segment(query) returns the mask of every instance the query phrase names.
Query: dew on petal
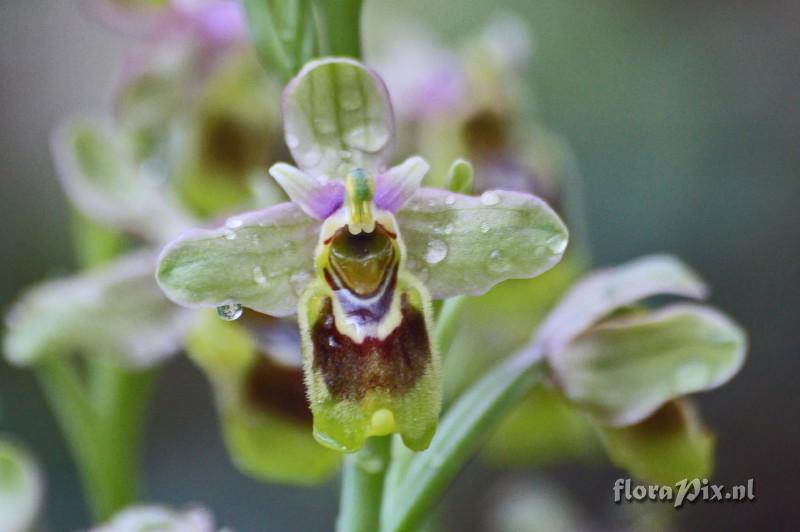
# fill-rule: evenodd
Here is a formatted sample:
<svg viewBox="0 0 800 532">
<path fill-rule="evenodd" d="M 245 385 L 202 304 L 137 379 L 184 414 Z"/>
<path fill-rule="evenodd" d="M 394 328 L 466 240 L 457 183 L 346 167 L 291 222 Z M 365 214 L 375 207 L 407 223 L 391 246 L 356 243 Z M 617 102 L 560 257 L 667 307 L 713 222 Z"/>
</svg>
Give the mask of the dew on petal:
<svg viewBox="0 0 800 532">
<path fill-rule="evenodd" d="M 446 258 L 448 251 L 447 245 L 442 240 L 433 240 L 428 243 L 427 250 L 424 257 L 426 262 L 431 265 L 439 263 Z"/>
<path fill-rule="evenodd" d="M 489 262 L 488 266 L 490 270 L 495 273 L 502 273 L 508 270 L 509 266 L 503 253 L 500 250 L 496 249 L 491 251 L 489 255 Z"/>
<path fill-rule="evenodd" d="M 267 283 L 267 279 L 261 267 L 256 265 L 253 269 L 253 277 L 255 282 L 259 285 L 263 286 Z"/>
<path fill-rule="evenodd" d="M 356 91 L 352 90 L 347 90 L 342 92 L 339 99 L 339 103 L 342 108 L 348 111 L 353 111 L 358 110 L 361 106 L 361 97 Z"/>
<path fill-rule="evenodd" d="M 484 222 L 480 224 L 480 229 L 481 233 L 485 234 L 489 232 L 490 228 L 488 223 Z"/>
<path fill-rule="evenodd" d="M 498 194 L 494 191 L 486 191 L 481 195 L 480 199 L 482 204 L 486 206 L 491 206 L 496 205 L 500 202 L 500 198 Z"/>
<path fill-rule="evenodd" d="M 314 120 L 314 124 L 317 131 L 323 134 L 329 134 L 335 132 L 335 126 L 333 122 L 329 120 L 325 119 L 317 118 L 319 119 Z"/>
<path fill-rule="evenodd" d="M 286 141 L 287 145 L 290 149 L 294 149 L 300 146 L 300 142 L 299 138 L 296 135 L 292 134 L 287 134 L 286 137 Z"/>
<path fill-rule="evenodd" d="M 235 217 L 231 217 L 227 219 L 225 224 L 227 228 L 233 229 L 241 227 L 243 224 L 243 220 L 240 218 Z"/>
<path fill-rule="evenodd" d="M 352 148 L 369 152 L 376 152 L 382 149 L 389 141 L 391 136 L 389 130 L 381 125 L 373 125 L 369 126 L 364 126 L 356 127 L 346 132 L 345 137 L 345 142 Z"/>
<path fill-rule="evenodd" d="M 559 235 L 555 235 L 550 237 L 546 242 L 548 248 L 552 253 L 557 255 L 562 253 L 565 251 L 567 244 L 567 239 Z"/>
<path fill-rule="evenodd" d="M 230 303 L 232 304 L 227 304 L 217 307 L 217 313 L 220 318 L 226 321 L 233 321 L 239 318 L 243 313 L 243 309 L 242 305 L 235 303 Z"/>
<path fill-rule="evenodd" d="M 293 273 L 290 277 L 289 282 L 296 296 L 300 296 L 300 295 L 311 280 L 311 276 L 308 272 L 304 271 L 300 271 Z"/>
<path fill-rule="evenodd" d="M 321 161 L 322 155 L 320 151 L 314 150 L 309 150 L 300 157 L 303 164 L 308 166 L 312 166 L 317 164 Z"/>
<path fill-rule="evenodd" d="M 448 205 L 452 205 L 454 204 L 456 200 L 455 195 L 451 194 L 445 198 L 445 204 Z"/>
</svg>

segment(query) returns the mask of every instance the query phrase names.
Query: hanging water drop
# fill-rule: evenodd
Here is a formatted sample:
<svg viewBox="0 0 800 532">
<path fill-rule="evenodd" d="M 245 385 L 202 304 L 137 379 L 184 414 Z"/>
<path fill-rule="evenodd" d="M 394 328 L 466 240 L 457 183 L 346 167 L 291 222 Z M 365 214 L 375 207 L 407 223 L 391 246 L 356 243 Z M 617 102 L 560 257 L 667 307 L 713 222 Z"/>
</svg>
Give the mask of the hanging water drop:
<svg viewBox="0 0 800 532">
<path fill-rule="evenodd" d="M 227 304 L 217 307 L 217 313 L 220 318 L 226 321 L 233 321 L 241 317 L 243 313 L 243 309 L 242 305 L 235 303 L 230 303 L 232 304 Z"/>
</svg>

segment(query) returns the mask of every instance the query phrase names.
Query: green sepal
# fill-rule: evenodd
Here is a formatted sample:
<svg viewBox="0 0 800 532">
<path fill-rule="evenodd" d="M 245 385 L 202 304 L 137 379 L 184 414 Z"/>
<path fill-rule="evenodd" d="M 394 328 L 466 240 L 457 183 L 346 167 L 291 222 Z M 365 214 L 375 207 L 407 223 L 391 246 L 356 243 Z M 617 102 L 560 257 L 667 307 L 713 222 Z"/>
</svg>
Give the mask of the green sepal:
<svg viewBox="0 0 800 532">
<path fill-rule="evenodd" d="M 633 476 L 643 481 L 664 485 L 672 485 L 683 479 L 708 478 L 713 469 L 715 435 L 702 424 L 694 407 L 688 400 L 668 402 L 646 419 L 632 426 L 617 428 L 598 426 L 598 432 L 606 448 L 609 457 L 614 464 L 626 470 Z"/>
<path fill-rule="evenodd" d="M 402 312 L 397 326 L 387 338 L 398 332 L 415 337 L 413 344 L 403 340 L 403 354 L 413 360 L 412 365 L 416 367 L 410 379 L 394 381 L 396 368 L 382 367 L 380 344 L 370 353 L 348 353 L 347 356 L 364 356 L 368 358 L 360 365 L 371 383 L 376 380 L 383 384 L 373 387 L 348 384 L 349 388 L 344 392 L 333 387 L 337 379 L 346 378 L 345 374 L 326 373 L 321 362 L 322 358 L 331 354 L 324 351 L 327 343 L 319 341 L 318 328 L 324 321 L 340 330 L 330 309 L 332 292 L 320 278 L 309 286 L 301 300 L 299 314 L 302 335 L 306 378 L 314 421 L 314 435 L 321 444 L 343 452 L 353 452 L 359 449 L 368 437 L 399 433 L 405 445 L 416 452 L 427 448 L 435 432 L 441 405 L 441 391 L 440 360 L 433 343 L 430 326 L 432 322 L 430 301 L 424 286 L 407 272 L 399 272 L 395 297 L 407 302 L 391 312 Z M 419 319 L 424 327 L 424 332 L 418 331 Z M 355 376 L 364 379 L 365 374 Z"/>
<path fill-rule="evenodd" d="M 248 393 L 247 386 L 261 356 L 257 344 L 243 325 L 238 322 L 225 322 L 218 319 L 213 311 L 209 311 L 187 339 L 187 348 L 190 356 L 206 374 L 213 388 L 227 449 L 236 466 L 243 472 L 259 480 L 303 485 L 319 483 L 328 478 L 340 464 L 340 455 L 318 445 L 311 436 L 311 425 L 293 412 L 286 412 L 286 404 L 276 404 L 273 409 L 254 402 Z M 287 377 L 292 377 L 289 370 L 285 370 Z M 298 367 L 298 380 L 302 378 Z"/>
</svg>

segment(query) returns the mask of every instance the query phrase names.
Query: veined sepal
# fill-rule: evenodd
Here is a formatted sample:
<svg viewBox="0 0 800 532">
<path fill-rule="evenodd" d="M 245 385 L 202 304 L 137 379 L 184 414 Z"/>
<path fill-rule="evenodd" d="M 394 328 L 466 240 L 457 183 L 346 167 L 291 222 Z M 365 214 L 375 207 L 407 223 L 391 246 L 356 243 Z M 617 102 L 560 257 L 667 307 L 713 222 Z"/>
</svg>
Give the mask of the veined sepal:
<svg viewBox="0 0 800 532">
<path fill-rule="evenodd" d="M 353 329 L 334 308 L 338 305 L 334 291 L 323 279 L 316 279 L 305 292 L 300 302 L 299 319 L 302 333 L 306 384 L 314 420 L 314 437 L 323 445 L 344 452 L 357 451 L 368 437 L 399 433 L 408 449 L 419 451 L 426 449 L 435 432 L 441 406 L 440 359 L 433 342 L 430 325 L 432 321 L 430 299 L 424 286 L 412 274 L 399 269 L 392 304 L 381 320 L 381 324 L 392 324 L 384 334 L 366 337 L 360 342 L 353 339 Z"/>
</svg>

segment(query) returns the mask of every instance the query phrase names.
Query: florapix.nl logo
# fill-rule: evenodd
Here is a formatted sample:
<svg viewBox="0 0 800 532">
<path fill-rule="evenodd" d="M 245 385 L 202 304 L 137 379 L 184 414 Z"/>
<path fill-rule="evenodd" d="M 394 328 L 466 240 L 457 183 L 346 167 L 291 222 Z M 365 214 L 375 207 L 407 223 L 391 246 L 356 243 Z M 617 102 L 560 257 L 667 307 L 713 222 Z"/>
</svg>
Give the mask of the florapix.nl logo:
<svg viewBox="0 0 800 532">
<path fill-rule="evenodd" d="M 686 479 L 676 482 L 674 486 L 666 485 L 633 485 L 630 479 L 618 478 L 615 482 L 613 488 L 613 501 L 618 504 L 624 502 L 641 502 L 645 501 L 660 502 L 669 502 L 676 508 L 680 508 L 684 503 L 707 502 L 715 503 L 726 502 L 752 502 L 756 500 L 754 489 L 754 479 L 748 479 L 745 483 L 729 486 L 711 483 L 708 479 Z"/>
</svg>

